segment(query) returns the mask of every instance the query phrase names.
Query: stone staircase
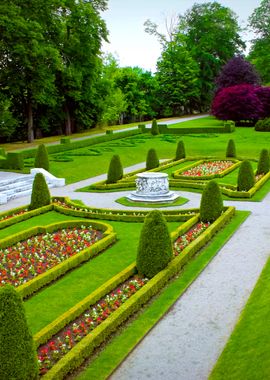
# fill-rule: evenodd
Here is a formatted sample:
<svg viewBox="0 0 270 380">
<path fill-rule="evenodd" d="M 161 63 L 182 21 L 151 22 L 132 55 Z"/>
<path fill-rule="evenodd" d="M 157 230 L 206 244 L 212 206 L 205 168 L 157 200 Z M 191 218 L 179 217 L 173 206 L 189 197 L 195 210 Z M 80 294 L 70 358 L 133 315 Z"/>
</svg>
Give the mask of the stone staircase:
<svg viewBox="0 0 270 380">
<path fill-rule="evenodd" d="M 52 175 L 44 169 L 36 168 L 31 170 L 31 174 L 27 175 L 24 175 L 8 178 L 0 181 L 0 205 L 8 202 L 9 200 L 31 194 L 32 190 L 32 187 L 35 175 L 37 172 L 41 172 L 44 176 L 46 180 L 47 184 L 49 188 L 63 186 L 65 185 L 65 179 L 61 178 L 57 178 Z"/>
</svg>

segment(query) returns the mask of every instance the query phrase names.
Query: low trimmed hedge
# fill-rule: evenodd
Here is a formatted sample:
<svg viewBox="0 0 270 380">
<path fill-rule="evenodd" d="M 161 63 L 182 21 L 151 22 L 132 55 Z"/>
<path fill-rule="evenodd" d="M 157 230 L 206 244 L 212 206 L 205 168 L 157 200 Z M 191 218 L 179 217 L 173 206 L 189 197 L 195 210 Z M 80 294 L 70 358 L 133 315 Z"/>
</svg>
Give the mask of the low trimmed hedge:
<svg viewBox="0 0 270 380">
<path fill-rule="evenodd" d="M 46 233 L 50 233 L 63 228 L 74 227 L 82 225 L 90 225 L 94 228 L 103 231 L 104 237 L 89 247 L 83 250 L 54 267 L 41 274 L 22 285 L 18 286 L 16 289 L 23 299 L 24 298 L 32 294 L 36 291 L 59 277 L 71 269 L 75 268 L 83 262 L 86 261 L 95 256 L 116 241 L 116 236 L 111 226 L 104 223 L 93 221 L 94 220 L 87 221 L 79 219 L 75 221 L 73 220 L 61 222 L 49 225 L 45 227 L 41 226 L 37 226 L 13 235 L 10 237 L 0 240 L 0 248 L 2 249 L 15 244 L 20 241 L 27 239 L 38 234 Z"/>
<path fill-rule="evenodd" d="M 1 157 L 0 163 L 0 167 L 1 169 L 5 169 L 22 170 L 24 167 L 23 156 L 21 152 L 8 152 L 6 156 L 7 157 Z"/>
<path fill-rule="evenodd" d="M 63 379 L 64 376 L 82 364 L 83 362 L 93 351 L 97 347 L 102 343 L 124 322 L 133 314 L 137 311 L 156 294 L 160 291 L 169 280 L 178 273 L 181 269 L 212 237 L 220 229 L 231 219 L 235 212 L 235 207 L 228 207 L 225 212 L 196 239 L 168 264 L 168 266 L 148 281 L 148 283 L 123 304 L 89 334 L 85 337 L 61 359 L 44 375 L 43 379 Z M 82 307 L 79 303 L 77 307 Z M 131 264 L 131 269 L 133 269 Z"/>
<path fill-rule="evenodd" d="M 133 130 L 129 130 L 115 133 L 109 135 L 105 134 L 101 136 L 94 137 L 81 140 L 74 141 L 65 144 L 49 145 L 46 146 L 49 154 L 59 153 L 62 152 L 82 148 L 109 141 L 119 139 L 136 135 L 141 134 L 141 131 L 137 129 Z M 22 154 L 24 159 L 29 158 L 35 157 L 36 151 L 36 147 L 31 149 L 26 149 L 18 152 Z"/>
<path fill-rule="evenodd" d="M 26 211 L 24 214 L 18 215 L 8 219 L 0 221 L 0 229 L 2 229 L 31 218 L 32 217 L 48 212 L 53 210 L 53 206 L 51 203 L 50 205 L 44 206 L 34 210 L 30 211 Z M 0 214 L 0 218 L 6 216 L 12 216 L 14 213 L 22 211 L 28 208 L 28 206 L 23 206 L 8 211 Z"/>
</svg>

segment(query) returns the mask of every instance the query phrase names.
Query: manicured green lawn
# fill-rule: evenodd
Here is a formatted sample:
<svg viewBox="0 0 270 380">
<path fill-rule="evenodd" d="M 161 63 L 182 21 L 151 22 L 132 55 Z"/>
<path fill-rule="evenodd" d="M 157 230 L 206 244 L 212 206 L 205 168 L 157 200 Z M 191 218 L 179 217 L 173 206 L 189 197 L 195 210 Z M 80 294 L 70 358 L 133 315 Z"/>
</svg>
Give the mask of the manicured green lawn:
<svg viewBox="0 0 270 380">
<path fill-rule="evenodd" d="M 179 123 L 168 125 L 169 128 L 204 128 L 223 127 L 224 123 L 224 122 L 215 118 L 211 116 L 209 116 L 207 117 L 195 119 L 191 121 L 187 121 Z"/>
<path fill-rule="evenodd" d="M 224 244 L 244 221 L 250 213 L 238 211 L 232 221 L 212 239 L 210 243 L 195 259 L 188 263 L 179 277 L 169 283 L 168 285 L 153 302 L 149 304 L 135 320 L 128 324 L 127 328 L 119 332 L 91 363 L 84 371 L 75 377 L 79 380 L 102 380 L 106 379 L 128 354 L 171 307 L 206 266 Z"/>
<path fill-rule="evenodd" d="M 188 202 L 188 199 L 183 197 L 180 197 L 174 201 L 169 203 L 151 203 L 131 201 L 126 198 L 127 197 L 123 197 L 118 199 L 117 198 L 116 202 L 122 205 L 130 207 L 130 206 L 135 207 L 137 207 L 144 208 L 142 207 L 153 208 L 168 207 L 173 206 L 177 206 L 182 205 Z"/>
<path fill-rule="evenodd" d="M 262 380 L 270 378 L 270 325 L 269 321 L 270 309 L 270 280 L 270 261 L 269 259 L 250 297 L 230 338 L 211 375 L 209 380 Z"/>
</svg>

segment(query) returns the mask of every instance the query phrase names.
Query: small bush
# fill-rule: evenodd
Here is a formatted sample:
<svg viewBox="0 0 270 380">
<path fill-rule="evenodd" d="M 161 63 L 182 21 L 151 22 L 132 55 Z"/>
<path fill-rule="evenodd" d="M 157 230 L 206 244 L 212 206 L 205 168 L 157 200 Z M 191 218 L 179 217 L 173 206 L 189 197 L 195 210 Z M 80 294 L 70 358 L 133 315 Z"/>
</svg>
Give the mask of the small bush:
<svg viewBox="0 0 270 380">
<path fill-rule="evenodd" d="M 24 166 L 23 154 L 19 152 L 8 152 L 7 155 L 7 168 L 10 169 L 21 170 L 25 167 Z"/>
<path fill-rule="evenodd" d="M 16 290 L 9 285 L 0 288 L 0 371 L 0 379 L 27 380 L 38 378 L 38 364 L 32 336 L 26 320 L 25 312 L 22 301 Z"/>
<path fill-rule="evenodd" d="M 262 149 L 260 153 L 260 156 L 257 168 L 256 174 L 265 174 L 269 172 L 270 168 L 270 161 L 269 154 L 267 149 Z"/>
<path fill-rule="evenodd" d="M 123 177 L 123 168 L 120 159 L 119 155 L 113 155 L 112 159 L 111 159 L 107 175 L 107 184 L 110 184 L 115 183 Z"/>
<path fill-rule="evenodd" d="M 236 149 L 235 145 L 234 140 L 230 139 L 228 142 L 226 152 L 226 157 L 236 157 Z"/>
<path fill-rule="evenodd" d="M 157 135 L 159 134 L 159 130 L 158 125 L 156 119 L 153 119 L 151 129 L 151 134 L 153 135 Z"/>
<path fill-rule="evenodd" d="M 201 199 L 200 208 L 200 215 L 201 221 L 206 222 L 212 222 L 216 220 L 221 214 L 223 210 L 223 202 L 221 192 L 219 187 L 216 181 L 212 180 L 207 184 L 203 191 Z"/>
<path fill-rule="evenodd" d="M 179 160 L 186 157 L 185 151 L 185 147 L 183 142 L 184 141 L 180 140 L 177 145 L 176 154 L 175 160 Z"/>
<path fill-rule="evenodd" d="M 42 173 L 37 173 L 35 176 L 32 188 L 31 201 L 29 206 L 29 210 L 33 210 L 43 206 L 49 205 L 51 200 L 50 193 L 45 178 Z"/>
<path fill-rule="evenodd" d="M 255 130 L 258 131 L 265 131 L 269 132 L 270 130 L 270 118 L 264 118 L 266 119 L 259 120 L 255 125 Z"/>
<path fill-rule="evenodd" d="M 158 167 L 159 165 L 159 160 L 157 156 L 156 150 L 152 148 L 148 152 L 146 162 L 146 170 L 150 170 Z"/>
<path fill-rule="evenodd" d="M 248 160 L 244 160 L 241 164 L 239 169 L 238 178 L 238 191 L 247 191 L 251 189 L 254 186 L 255 182 L 255 178 L 253 170 L 251 164 Z"/>
<path fill-rule="evenodd" d="M 49 171 L 49 159 L 47 149 L 45 145 L 43 144 L 42 144 L 38 146 L 36 153 L 35 160 L 35 165 L 34 163 L 35 168 L 42 168 L 48 171 Z"/>
<path fill-rule="evenodd" d="M 173 252 L 171 240 L 166 221 L 162 213 L 158 210 L 154 210 L 148 214 L 148 215 L 145 219 L 142 229 L 138 248 L 136 264 L 139 272 L 150 278 L 156 275 L 160 271 L 166 267 L 173 257 Z"/>
</svg>

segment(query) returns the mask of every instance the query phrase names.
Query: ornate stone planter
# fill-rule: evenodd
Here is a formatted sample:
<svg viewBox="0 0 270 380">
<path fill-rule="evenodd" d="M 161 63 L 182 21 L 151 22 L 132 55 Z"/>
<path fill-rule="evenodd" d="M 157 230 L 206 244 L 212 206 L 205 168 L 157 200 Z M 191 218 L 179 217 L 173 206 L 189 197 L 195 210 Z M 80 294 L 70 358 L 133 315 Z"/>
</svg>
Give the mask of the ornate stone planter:
<svg viewBox="0 0 270 380">
<path fill-rule="evenodd" d="M 168 174 L 164 173 L 152 172 L 144 172 L 137 174 L 136 182 L 136 188 L 137 188 L 136 192 L 132 192 L 131 194 L 127 196 L 128 199 L 133 201 L 154 203 L 155 202 L 172 202 L 176 200 L 179 196 L 169 190 Z"/>
</svg>

